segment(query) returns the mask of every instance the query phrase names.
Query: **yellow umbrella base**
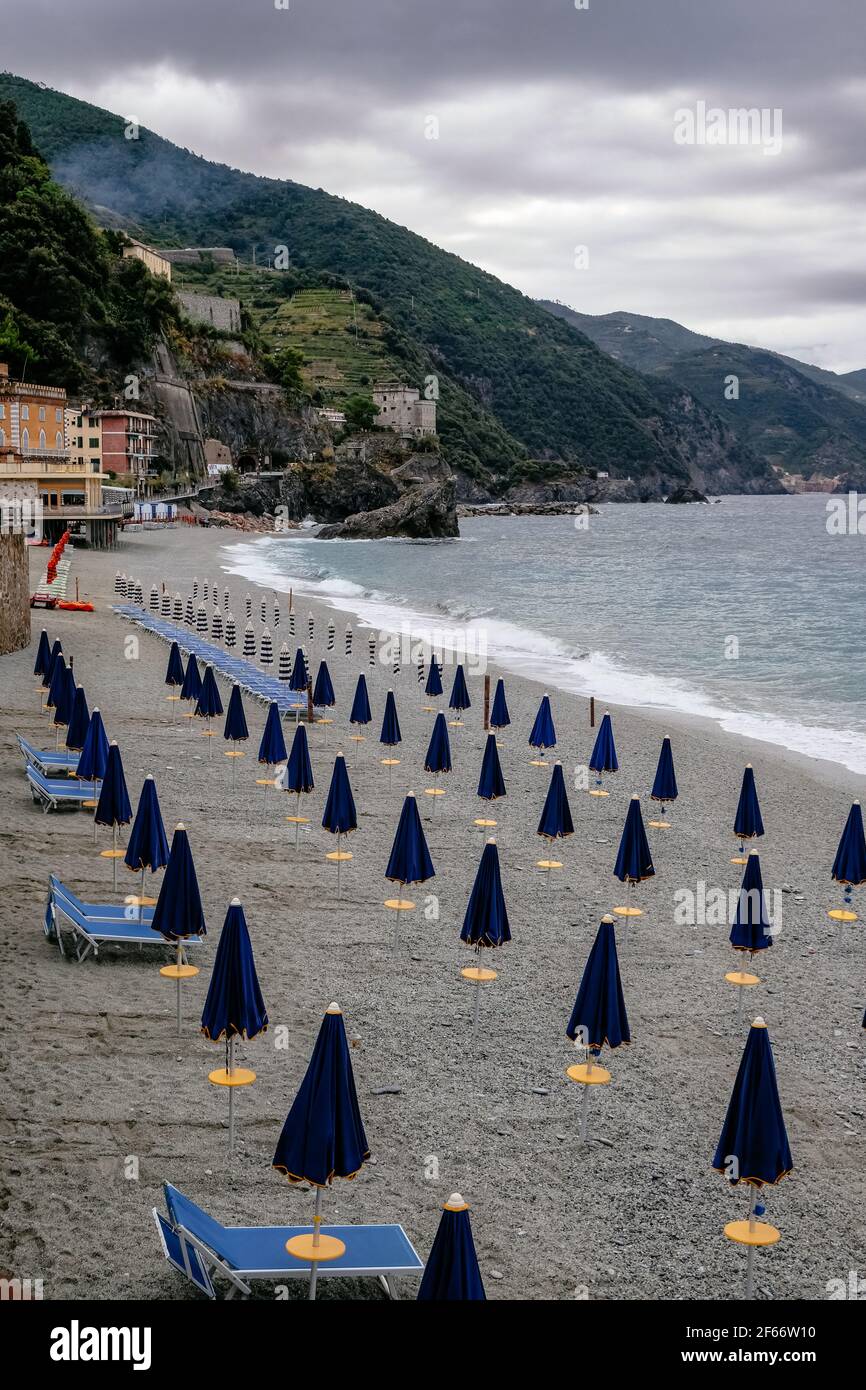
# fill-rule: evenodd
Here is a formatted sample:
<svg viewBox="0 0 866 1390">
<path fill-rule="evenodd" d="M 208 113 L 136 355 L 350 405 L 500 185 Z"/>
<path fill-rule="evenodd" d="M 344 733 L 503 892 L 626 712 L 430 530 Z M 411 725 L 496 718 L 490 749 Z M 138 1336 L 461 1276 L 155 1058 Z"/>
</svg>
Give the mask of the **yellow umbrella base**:
<svg viewBox="0 0 866 1390">
<path fill-rule="evenodd" d="M 730 863 L 736 865 L 742 866 L 746 865 L 748 861 L 746 856 L 735 856 L 731 858 Z"/>
<path fill-rule="evenodd" d="M 654 828 L 670 828 L 670 823 L 663 820 L 651 820 L 647 822 L 649 827 Z"/>
<path fill-rule="evenodd" d="M 769 1223 L 753 1221 L 751 1228 L 748 1220 L 739 1220 L 727 1223 L 724 1228 L 724 1236 L 734 1242 L 748 1246 L 758 1247 L 769 1246 L 778 1242 L 781 1235 L 780 1231 Z"/>
<path fill-rule="evenodd" d="M 635 906 L 618 906 L 613 908 L 614 914 L 623 917 L 635 917 L 643 915 L 643 910 Z"/>
<path fill-rule="evenodd" d="M 224 1068 L 219 1068 L 209 1073 L 208 1081 L 215 1085 L 230 1087 L 242 1087 L 253 1083 L 256 1079 L 256 1073 L 249 1069 L 235 1067 L 230 1073 Z"/>
<path fill-rule="evenodd" d="M 586 1085 L 605 1085 L 611 1082 L 611 1072 L 594 1062 L 590 1070 L 587 1063 L 580 1063 L 567 1068 L 566 1075 L 573 1081 Z"/>
<path fill-rule="evenodd" d="M 589 789 L 588 794 L 595 797 L 607 797 L 611 794 L 607 791 L 602 789 Z"/>
<path fill-rule="evenodd" d="M 346 851 L 332 851 L 326 853 L 326 859 L 331 862 L 340 863 L 350 861 L 353 857 L 352 852 Z"/>
<path fill-rule="evenodd" d="M 756 975 L 743 971 L 732 971 L 726 973 L 725 980 L 734 986 L 743 987 L 752 987 L 760 984 L 760 978 Z"/>
<path fill-rule="evenodd" d="M 202 736 L 210 738 L 218 736 L 215 730 L 205 730 L 200 731 Z"/>
<path fill-rule="evenodd" d="M 385 900 L 384 905 L 388 909 L 396 911 L 404 911 L 413 910 L 416 906 L 414 902 L 406 899 L 398 898 L 394 898 Z"/>
<path fill-rule="evenodd" d="M 89 811 L 95 809 L 98 804 L 98 800 L 94 799 L 89 799 L 81 802 L 81 809 Z"/>
<path fill-rule="evenodd" d="M 180 695 L 168 695 L 164 698 L 168 701 L 173 702 L 180 702 Z"/>
<path fill-rule="evenodd" d="M 179 965 L 175 964 L 170 964 L 160 968 L 160 975 L 168 979 L 176 980 L 186 980 L 198 975 L 200 968 L 186 964 Z"/>
<path fill-rule="evenodd" d="M 429 705 L 425 705 L 421 707 L 423 712 L 437 712 L 437 707 Z M 41 691 L 37 691 L 34 693 L 41 693 Z"/>
<path fill-rule="evenodd" d="M 436 797 L 446 795 L 446 788 L 433 787 L 424 789 L 424 794 L 429 796 Z"/>
<path fill-rule="evenodd" d="M 497 978 L 497 972 L 489 968 L 477 966 L 471 966 L 461 969 L 461 976 L 465 979 L 477 984 L 487 983 L 491 982 Z"/>
<path fill-rule="evenodd" d="M 107 849 L 100 852 L 100 856 L 109 859 L 121 859 L 125 857 L 126 850 L 119 848 L 117 849 Z"/>
<path fill-rule="evenodd" d="M 124 898 L 125 905 L 140 907 L 147 906 L 155 906 L 158 899 L 148 896 L 130 895 Z"/>
<path fill-rule="evenodd" d="M 381 766 L 390 767 L 399 765 L 401 759 L 389 758 L 384 758 L 380 759 Z"/>
<path fill-rule="evenodd" d="M 276 784 L 275 779 L 266 779 L 256 779 L 254 783 L 258 786 L 269 787 L 274 787 Z"/>
<path fill-rule="evenodd" d="M 459 719 L 456 719 L 448 721 L 449 727 L 463 727 L 463 721 Z"/>
<path fill-rule="evenodd" d="M 309 823 L 309 817 L 289 815 L 284 818 L 287 822 L 300 825 Z"/>
<path fill-rule="evenodd" d="M 845 909 L 830 909 L 827 914 L 830 919 L 839 922 L 850 923 L 858 920 L 857 914 L 852 911 Z"/>
<path fill-rule="evenodd" d="M 476 827 L 483 828 L 493 828 L 497 827 L 498 823 L 495 819 L 475 818 L 473 822 Z"/>
<path fill-rule="evenodd" d="M 183 718 L 189 719 L 193 719 L 195 717 L 194 710 L 189 712 L 184 712 L 182 715 Z"/>
<path fill-rule="evenodd" d="M 241 758 L 245 755 L 244 751 L 238 750 L 224 750 L 224 756 L 231 758 Z"/>
<path fill-rule="evenodd" d="M 366 736 L 358 734 L 354 734 L 349 736 L 350 741 L 353 741 L 359 743 L 366 740 Z"/>
<path fill-rule="evenodd" d="M 551 859 L 543 859 L 536 862 L 536 866 L 546 871 L 562 869 L 564 862 Z"/>
<path fill-rule="evenodd" d="M 548 767 L 549 765 L 548 761 L 544 759 L 535 758 L 530 760 L 530 766 L 539 767 Z"/>
<path fill-rule="evenodd" d="M 337 1238 L 323 1233 L 319 1235 L 318 1244 L 313 1245 L 314 1236 L 312 1232 L 300 1234 L 289 1239 L 285 1245 L 286 1251 L 296 1258 L 311 1264 L 330 1261 L 341 1257 L 345 1252 L 345 1244 Z"/>
</svg>

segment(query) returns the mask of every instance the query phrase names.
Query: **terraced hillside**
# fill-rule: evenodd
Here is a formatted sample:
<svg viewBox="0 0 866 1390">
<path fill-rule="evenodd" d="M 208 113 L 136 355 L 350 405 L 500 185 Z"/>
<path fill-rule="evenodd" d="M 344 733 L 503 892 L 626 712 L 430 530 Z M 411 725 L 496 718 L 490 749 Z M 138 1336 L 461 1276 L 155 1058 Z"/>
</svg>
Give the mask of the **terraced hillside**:
<svg viewBox="0 0 866 1390">
<path fill-rule="evenodd" d="M 260 322 L 260 331 L 271 348 L 293 348 L 301 352 L 304 360 L 302 375 L 310 389 L 319 392 L 323 403 L 339 404 L 352 394 L 370 392 L 375 381 L 401 375 L 401 367 L 390 354 L 383 340 L 384 325 L 368 303 L 358 302 L 350 291 L 330 289 L 297 290 Z"/>
</svg>

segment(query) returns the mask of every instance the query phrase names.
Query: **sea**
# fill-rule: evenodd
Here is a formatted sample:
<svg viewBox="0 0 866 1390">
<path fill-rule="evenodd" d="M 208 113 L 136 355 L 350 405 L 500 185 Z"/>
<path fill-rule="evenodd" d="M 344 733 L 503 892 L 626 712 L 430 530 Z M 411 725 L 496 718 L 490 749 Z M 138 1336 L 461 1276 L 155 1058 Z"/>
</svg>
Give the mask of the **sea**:
<svg viewBox="0 0 866 1390">
<path fill-rule="evenodd" d="M 305 594 L 352 613 L 364 624 L 385 634 L 410 629 L 448 657 L 466 651 L 471 667 L 483 659 L 562 691 L 595 696 L 603 702 L 707 717 L 722 728 L 866 773 L 866 516 L 856 525 L 856 501 L 839 520 L 843 499 L 811 494 L 780 497 L 725 497 L 708 505 L 606 504 L 588 517 L 484 516 L 461 519 L 459 540 L 319 541 L 309 528 L 231 545 L 223 552 L 226 569 L 293 598 L 302 616 Z"/>
</svg>

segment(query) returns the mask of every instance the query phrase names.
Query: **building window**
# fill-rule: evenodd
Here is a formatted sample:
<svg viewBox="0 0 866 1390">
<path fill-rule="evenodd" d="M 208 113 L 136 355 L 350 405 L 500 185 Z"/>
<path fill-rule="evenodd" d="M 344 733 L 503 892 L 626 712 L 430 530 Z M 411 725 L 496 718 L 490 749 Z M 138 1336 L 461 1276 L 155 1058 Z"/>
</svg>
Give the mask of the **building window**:
<svg viewBox="0 0 866 1390">
<path fill-rule="evenodd" d="M 63 436 L 61 431 L 57 431 L 55 437 L 55 447 L 59 450 L 63 450 Z"/>
<path fill-rule="evenodd" d="M 99 448 L 99 437 L 90 437 L 88 441 L 88 447 L 91 449 L 95 449 Z"/>
<path fill-rule="evenodd" d="M 85 494 L 82 492 L 76 492 L 64 491 L 61 495 L 61 505 L 66 506 L 83 507 L 85 504 Z"/>
<path fill-rule="evenodd" d="M 45 407 L 38 407 L 38 418 L 40 422 L 44 422 L 46 418 L 46 412 Z"/>
<path fill-rule="evenodd" d="M 29 432 L 27 428 L 22 431 L 21 438 L 21 442 L 22 452 L 29 452 Z"/>
<path fill-rule="evenodd" d="M 21 407 L 21 418 L 24 420 L 29 420 L 29 406 L 24 403 Z"/>
<path fill-rule="evenodd" d="M 0 401 L 0 419 L 5 418 L 5 405 Z"/>
<path fill-rule="evenodd" d="M 56 408 L 55 413 L 55 419 L 56 423 L 63 423 L 63 412 L 61 408 Z"/>
<path fill-rule="evenodd" d="M 39 450 L 44 452 L 46 449 L 46 435 L 44 429 L 40 431 L 38 445 Z"/>
<path fill-rule="evenodd" d="M 5 432 L 1 426 L 0 429 L 0 447 L 4 447 L 6 445 L 6 441 Z"/>
</svg>

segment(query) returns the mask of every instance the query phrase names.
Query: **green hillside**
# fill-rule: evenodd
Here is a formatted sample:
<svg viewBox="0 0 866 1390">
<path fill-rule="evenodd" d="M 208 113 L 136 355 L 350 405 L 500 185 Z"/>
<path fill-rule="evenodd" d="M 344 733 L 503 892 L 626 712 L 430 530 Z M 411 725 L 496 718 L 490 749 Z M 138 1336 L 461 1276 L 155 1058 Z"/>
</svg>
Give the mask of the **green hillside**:
<svg viewBox="0 0 866 1390">
<path fill-rule="evenodd" d="M 602 315 L 585 314 L 556 301 L 539 300 L 540 305 L 589 337 L 605 352 L 625 365 L 641 372 L 651 372 L 666 366 L 678 355 L 711 346 L 720 341 L 695 332 L 672 320 L 655 318 L 622 311 L 617 311 Z"/>
<path fill-rule="evenodd" d="M 14 98 L 59 181 L 93 206 L 100 205 L 162 245 L 230 245 L 246 263 L 278 246 L 288 246 L 292 270 L 286 272 L 286 298 L 298 287 L 293 276 L 330 276 L 368 296 L 373 313 L 384 325 L 380 341 L 405 378 L 420 386 L 428 373 L 440 378 L 439 428 L 451 463 L 499 489 L 540 465 L 562 475 L 596 469 L 647 480 L 683 481 L 690 475 L 682 454 L 683 422 L 674 423 L 653 383 L 606 356 L 589 339 L 506 284 L 363 207 L 292 182 L 263 178 L 208 162 L 142 128 L 137 139 L 126 139 L 122 118 L 9 74 L 0 77 L 0 97 Z M 375 356 L 377 334 L 371 325 L 370 352 Z M 292 334 L 301 331 L 288 311 Z"/>
</svg>

